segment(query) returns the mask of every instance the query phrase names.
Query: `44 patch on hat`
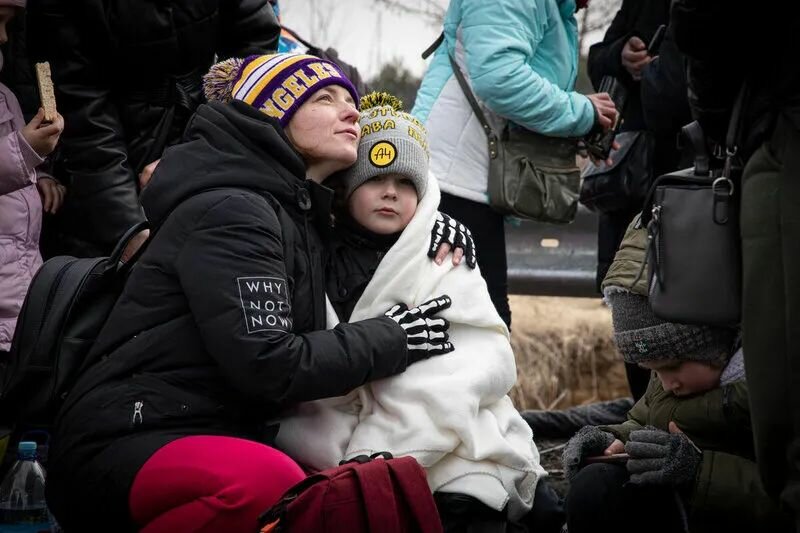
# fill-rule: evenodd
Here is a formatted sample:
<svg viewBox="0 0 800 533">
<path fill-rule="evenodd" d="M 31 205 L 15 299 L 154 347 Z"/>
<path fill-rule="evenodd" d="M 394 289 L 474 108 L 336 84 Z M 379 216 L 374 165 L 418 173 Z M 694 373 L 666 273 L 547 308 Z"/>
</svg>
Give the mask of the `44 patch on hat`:
<svg viewBox="0 0 800 533">
<path fill-rule="evenodd" d="M 388 141 L 379 141 L 372 146 L 369 153 L 370 162 L 376 167 L 381 168 L 388 166 L 394 161 L 397 155 L 397 150 L 394 144 Z"/>
</svg>

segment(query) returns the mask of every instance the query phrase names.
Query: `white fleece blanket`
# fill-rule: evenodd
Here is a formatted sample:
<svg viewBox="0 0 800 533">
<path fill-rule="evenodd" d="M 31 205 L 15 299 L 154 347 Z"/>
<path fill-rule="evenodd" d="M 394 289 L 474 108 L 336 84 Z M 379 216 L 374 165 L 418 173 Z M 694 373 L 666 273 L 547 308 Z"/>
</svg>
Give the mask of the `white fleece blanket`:
<svg viewBox="0 0 800 533">
<path fill-rule="evenodd" d="M 446 293 L 452 300 L 452 307 L 440 314 L 451 322 L 450 336 L 455 352 L 416 363 L 399 375 L 367 384 L 345 396 L 302 404 L 282 418 L 277 444 L 299 462 L 320 470 L 334 466 L 341 460 L 385 450 L 397 456 L 412 455 L 426 468 L 431 491 L 456 492 L 471 495 L 497 511 L 507 504 L 510 517 L 516 519 L 531 508 L 536 482 L 544 474 L 529 426 L 524 422 L 507 395 L 516 380 L 516 369 L 507 329 L 495 310 L 480 272 L 463 266 L 453 267 L 449 260 L 439 267 L 426 255 L 441 195 L 435 178 L 430 176 L 427 191 L 415 215 L 395 245 L 388 251 L 352 313 L 351 322 L 379 316 L 399 301 L 414 306 Z M 329 304 L 329 328 L 339 322 Z"/>
</svg>

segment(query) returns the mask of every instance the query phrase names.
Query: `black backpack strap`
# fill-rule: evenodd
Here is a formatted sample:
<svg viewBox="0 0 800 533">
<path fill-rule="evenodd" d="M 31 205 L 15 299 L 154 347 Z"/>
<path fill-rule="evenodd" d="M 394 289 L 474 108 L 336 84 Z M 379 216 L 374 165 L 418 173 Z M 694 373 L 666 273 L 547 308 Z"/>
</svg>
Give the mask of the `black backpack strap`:
<svg viewBox="0 0 800 533">
<path fill-rule="evenodd" d="M 63 275 L 66 268 L 77 259 L 67 256 L 57 256 L 45 262 L 34 276 L 22 308 L 18 316 L 18 324 L 9 354 L 11 360 L 21 346 L 33 346 L 39 338 L 48 303 L 52 296 L 51 291 L 52 284 L 34 283 L 38 279 L 55 279 Z M 29 321 L 34 321 L 33 327 L 22 327 Z M 3 391 L 5 391 L 7 383 L 3 382 Z"/>
<path fill-rule="evenodd" d="M 119 240 L 109 256 L 109 265 L 119 266 L 121 262 L 121 258 L 124 251 L 131 239 L 142 231 L 149 228 L 149 222 L 143 221 L 136 224 L 127 230 Z M 133 263 L 140 257 L 144 250 L 152 239 L 154 235 L 150 235 L 150 237 L 127 262 L 129 265 Z"/>
</svg>

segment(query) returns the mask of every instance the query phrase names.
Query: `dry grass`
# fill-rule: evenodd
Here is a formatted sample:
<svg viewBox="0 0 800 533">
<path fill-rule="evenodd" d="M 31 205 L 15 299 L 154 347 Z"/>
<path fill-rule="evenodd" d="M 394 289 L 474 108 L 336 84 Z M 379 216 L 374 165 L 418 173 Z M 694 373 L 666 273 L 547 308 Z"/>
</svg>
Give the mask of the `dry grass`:
<svg viewBox="0 0 800 533">
<path fill-rule="evenodd" d="M 597 401 L 617 398 L 629 395 L 623 364 L 613 344 L 610 312 L 600 299 L 510 296 L 513 320 L 512 343 L 517 363 L 518 381 L 510 393 L 517 409 L 556 409 Z"/>
</svg>

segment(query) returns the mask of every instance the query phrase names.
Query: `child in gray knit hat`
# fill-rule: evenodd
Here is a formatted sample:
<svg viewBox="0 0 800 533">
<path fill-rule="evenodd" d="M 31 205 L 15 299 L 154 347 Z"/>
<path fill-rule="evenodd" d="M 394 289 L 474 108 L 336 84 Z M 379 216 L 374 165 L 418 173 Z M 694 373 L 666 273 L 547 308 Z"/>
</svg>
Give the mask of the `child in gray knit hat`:
<svg viewBox="0 0 800 533">
<path fill-rule="evenodd" d="M 742 352 L 736 345 L 737 332 L 733 329 L 668 322 L 655 316 L 649 306 L 646 284 L 638 283 L 646 237 L 645 229 L 638 229 L 633 221 L 603 284 L 604 297 L 611 308 L 615 343 L 625 361 L 652 370 L 650 383 L 644 396 L 632 408 L 625 423 L 609 426 L 585 426 L 568 443 L 563 454 L 564 471 L 572 484 L 566 501 L 569 533 L 613 531 L 683 531 L 691 524 L 691 531 L 781 531 L 789 523 L 761 486 L 753 449 L 749 407 Z"/>
<path fill-rule="evenodd" d="M 351 312 L 382 258 L 412 219 L 427 189 L 429 158 L 426 129 L 418 120 L 401 110 L 402 102 L 390 94 L 374 92 L 361 97 L 359 123 L 361 134 L 356 164 L 343 173 L 332 178 L 329 183 L 336 191 L 334 212 L 336 223 L 328 248 L 330 249 L 328 271 L 336 274 L 327 276 L 327 292 L 334 309 L 342 320 L 348 320 Z"/>
<path fill-rule="evenodd" d="M 348 210 L 353 219 L 366 229 L 381 235 L 393 234 L 402 231 L 414 215 L 417 205 L 424 195 L 427 188 L 429 161 L 430 157 L 425 127 L 413 116 L 400 110 L 401 102 L 396 98 L 386 93 L 373 93 L 362 97 L 359 124 L 361 131 L 357 162 L 343 175 L 344 189 Z"/>
</svg>

